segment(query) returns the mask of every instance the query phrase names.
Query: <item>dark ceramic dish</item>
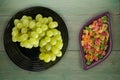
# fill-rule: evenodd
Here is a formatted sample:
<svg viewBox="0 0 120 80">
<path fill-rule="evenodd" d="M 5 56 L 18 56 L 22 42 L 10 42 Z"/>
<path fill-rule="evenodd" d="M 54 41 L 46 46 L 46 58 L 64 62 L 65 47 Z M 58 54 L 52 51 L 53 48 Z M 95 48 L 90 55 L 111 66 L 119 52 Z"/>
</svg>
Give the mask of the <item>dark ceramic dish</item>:
<svg viewBox="0 0 120 80">
<path fill-rule="evenodd" d="M 109 12 L 104 12 L 106 13 L 103 13 L 95 17 L 94 17 L 84 24 L 84 25 L 81 29 L 79 33 L 79 40 L 80 46 L 79 44 L 82 58 L 83 69 L 86 70 L 91 68 L 95 66 L 103 61 L 108 57 L 111 52 L 112 48 L 112 40 L 111 27 L 110 20 L 110 16 Z M 108 24 L 107 22 L 108 26 L 108 30 L 110 37 L 109 35 L 108 45 L 109 45 L 106 51 L 106 55 L 101 59 L 100 59 L 96 62 L 91 63 L 93 64 L 87 65 L 86 63 L 86 59 L 84 58 L 85 54 L 83 50 L 83 48 L 80 42 L 81 42 L 82 38 L 83 30 L 85 27 L 89 25 L 94 21 L 100 18 L 101 17 L 103 16 L 107 16 L 108 18 Z"/>
<path fill-rule="evenodd" d="M 50 16 L 52 17 L 54 21 L 57 21 L 59 25 L 57 29 L 61 31 L 61 33 L 63 40 L 64 45 L 62 49 L 62 51 L 63 55 L 64 55 L 68 45 L 68 31 L 66 25 L 63 20 L 57 13 L 50 9 L 43 7 L 42 7 L 36 6 L 38 7 L 33 7 L 22 10 L 17 13 L 11 18 L 6 27 L 4 34 L 4 46 L 9 58 L 18 66 L 22 68 L 23 69 L 31 71 L 42 71 L 47 69 L 51 67 L 60 61 L 60 60 L 63 56 L 59 58 L 57 56 L 57 59 L 53 62 L 46 63 L 38 59 L 38 56 L 40 52 L 39 53 L 39 48 L 25 49 L 27 48 L 20 47 L 20 45 L 21 44 L 12 42 L 12 37 L 11 35 L 12 29 L 14 26 L 14 19 L 19 19 L 24 15 L 30 16 L 34 19 L 36 15 L 40 13 L 41 14 L 45 17 L 49 17 Z"/>
</svg>

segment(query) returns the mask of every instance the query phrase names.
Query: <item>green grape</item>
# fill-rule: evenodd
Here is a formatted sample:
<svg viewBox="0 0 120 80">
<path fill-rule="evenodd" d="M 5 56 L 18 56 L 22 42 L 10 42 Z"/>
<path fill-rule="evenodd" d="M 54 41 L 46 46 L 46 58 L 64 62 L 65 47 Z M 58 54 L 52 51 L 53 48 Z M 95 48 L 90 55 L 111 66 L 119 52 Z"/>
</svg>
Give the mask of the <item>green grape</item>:
<svg viewBox="0 0 120 80">
<path fill-rule="evenodd" d="M 23 42 L 20 42 L 20 46 L 23 47 L 25 47 L 25 41 L 21 41 Z"/>
<path fill-rule="evenodd" d="M 29 25 L 29 20 L 28 19 L 24 19 L 22 22 L 24 27 L 28 27 Z"/>
<path fill-rule="evenodd" d="M 21 29 L 21 33 L 27 33 L 27 31 L 28 31 L 26 27 L 24 27 Z"/>
<path fill-rule="evenodd" d="M 52 38 L 51 39 L 50 44 L 52 45 L 56 45 L 56 39 Z"/>
<path fill-rule="evenodd" d="M 42 29 L 40 28 L 36 28 L 36 32 L 39 34 L 43 33 L 42 32 Z"/>
<path fill-rule="evenodd" d="M 58 54 L 59 50 L 57 47 L 53 46 L 51 50 L 53 52 L 51 53 Z"/>
<path fill-rule="evenodd" d="M 35 21 L 32 20 L 31 22 L 30 20 L 29 27 L 31 29 L 35 28 L 36 24 Z"/>
<path fill-rule="evenodd" d="M 49 54 L 51 58 L 51 61 L 55 61 L 56 59 L 56 55 L 52 53 Z"/>
<path fill-rule="evenodd" d="M 46 33 L 47 36 L 49 37 L 53 36 L 53 31 L 52 30 L 48 30 Z"/>
<path fill-rule="evenodd" d="M 22 41 L 20 44 L 21 46 L 27 48 L 31 49 L 33 46 L 30 42 L 29 40 L 24 40 L 26 41 Z"/>
<path fill-rule="evenodd" d="M 16 36 L 13 36 L 12 39 L 13 42 L 17 42 L 18 40 Z"/>
<path fill-rule="evenodd" d="M 35 42 L 37 43 L 34 43 L 39 45 L 39 39 L 36 39 Z"/>
<path fill-rule="evenodd" d="M 39 41 L 37 44 L 36 42 L 33 46 L 37 48 L 39 45 Z"/>
<path fill-rule="evenodd" d="M 24 19 L 28 19 L 29 18 L 25 15 L 23 15 L 21 19 L 22 22 Z"/>
<path fill-rule="evenodd" d="M 52 22 L 54 23 L 54 28 L 58 27 L 58 22 L 56 21 Z"/>
<path fill-rule="evenodd" d="M 40 36 L 40 33 L 38 38 L 39 42 L 43 37 Z"/>
<path fill-rule="evenodd" d="M 44 23 L 41 27 L 43 31 L 46 31 L 48 28 L 49 27 L 45 24 Z"/>
<path fill-rule="evenodd" d="M 43 18 L 39 18 L 38 23 L 39 21 L 42 25 L 44 22 Z"/>
<path fill-rule="evenodd" d="M 31 49 L 33 46 L 33 45 L 29 43 L 25 45 L 25 48 L 27 48 Z"/>
<path fill-rule="evenodd" d="M 13 31 L 19 30 L 16 28 L 18 27 L 13 27 L 12 30 Z"/>
<path fill-rule="evenodd" d="M 52 29 L 54 35 L 57 35 L 59 32 L 57 29 Z"/>
<path fill-rule="evenodd" d="M 45 54 L 44 59 L 44 60 L 46 63 L 50 62 L 51 57 L 50 56 L 49 54 Z"/>
<path fill-rule="evenodd" d="M 51 38 L 49 37 L 45 37 L 46 42 L 50 42 L 51 40 Z"/>
<path fill-rule="evenodd" d="M 58 34 L 53 37 L 57 40 L 62 40 L 62 39 L 61 35 L 58 35 Z"/>
<path fill-rule="evenodd" d="M 47 51 L 45 47 L 41 47 L 40 50 L 40 52 L 46 52 Z"/>
<path fill-rule="evenodd" d="M 32 45 L 28 43 L 28 44 L 25 45 L 25 48 L 28 48 L 30 49 L 34 46 Z"/>
<path fill-rule="evenodd" d="M 19 33 L 17 36 L 15 36 L 17 40 L 17 42 L 21 42 L 20 35 Z"/>
<path fill-rule="evenodd" d="M 48 18 L 44 17 L 43 20 L 45 25 L 46 24 L 48 23 Z"/>
<path fill-rule="evenodd" d="M 37 47 L 39 46 L 39 39 L 36 39 L 34 45 L 32 46 Z"/>
<path fill-rule="evenodd" d="M 45 32 L 41 32 L 43 33 L 39 33 L 41 34 L 38 36 L 43 37 L 45 36 Z"/>
<path fill-rule="evenodd" d="M 32 17 L 30 16 L 28 16 L 28 20 L 31 21 L 32 19 Z"/>
<path fill-rule="evenodd" d="M 46 53 L 40 53 L 39 55 L 39 59 L 42 60 L 44 60 L 45 54 Z"/>
<path fill-rule="evenodd" d="M 21 23 L 19 23 L 15 26 L 19 29 L 21 29 L 23 26 L 23 24 Z"/>
<path fill-rule="evenodd" d="M 19 19 L 15 19 L 14 22 L 15 27 L 18 23 L 20 23 L 20 20 Z"/>
<path fill-rule="evenodd" d="M 37 25 L 35 26 L 40 28 L 41 27 L 41 23 L 39 22 L 38 22 L 35 24 Z"/>
<path fill-rule="evenodd" d="M 35 18 L 37 22 L 38 20 L 39 22 L 39 18 L 42 18 L 42 15 L 41 14 L 37 14 Z"/>
<path fill-rule="evenodd" d="M 60 50 L 56 55 L 57 57 L 61 57 L 62 56 L 62 52 Z"/>
<path fill-rule="evenodd" d="M 54 22 L 50 22 L 49 24 L 49 28 L 54 28 L 58 27 L 58 24 L 55 20 Z"/>
<path fill-rule="evenodd" d="M 24 20 L 29 20 L 28 16 L 24 15 L 20 20 L 22 22 L 24 22 Z"/>
<path fill-rule="evenodd" d="M 29 41 L 29 43 L 33 45 L 39 42 L 38 41 L 38 40 L 34 38 L 30 38 Z"/>
<path fill-rule="evenodd" d="M 28 39 L 28 34 L 22 34 L 20 37 L 20 41 L 24 41 Z"/>
<path fill-rule="evenodd" d="M 17 29 L 12 31 L 12 36 L 16 36 L 20 33 L 19 32 Z"/>
<path fill-rule="evenodd" d="M 52 17 L 48 17 L 48 23 L 52 22 L 53 20 L 53 18 Z"/>
<path fill-rule="evenodd" d="M 59 49 L 61 50 L 63 46 L 63 43 L 61 41 L 57 41 L 56 45 L 55 46 Z"/>
<path fill-rule="evenodd" d="M 41 47 L 45 46 L 47 43 L 43 38 L 40 42 L 39 46 L 40 44 L 40 48 Z"/>
<path fill-rule="evenodd" d="M 40 36 L 36 33 L 38 32 L 32 31 L 30 35 L 30 37 L 34 38 L 38 38 Z"/>
<path fill-rule="evenodd" d="M 51 50 L 51 46 L 48 42 L 45 46 L 46 50 L 49 51 Z"/>
</svg>

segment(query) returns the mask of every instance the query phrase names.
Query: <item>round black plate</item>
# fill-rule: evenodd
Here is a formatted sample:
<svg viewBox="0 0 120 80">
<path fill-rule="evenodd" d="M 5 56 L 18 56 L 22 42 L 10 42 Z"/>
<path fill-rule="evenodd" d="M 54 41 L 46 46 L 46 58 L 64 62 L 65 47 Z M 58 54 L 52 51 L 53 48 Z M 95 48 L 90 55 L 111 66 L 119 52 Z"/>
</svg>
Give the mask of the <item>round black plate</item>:
<svg viewBox="0 0 120 80">
<path fill-rule="evenodd" d="M 59 25 L 57 29 L 61 31 L 62 36 L 64 45 L 63 46 L 62 51 L 64 56 L 67 47 L 68 45 L 68 33 L 66 25 L 63 20 L 57 13 L 50 9 L 43 7 L 36 6 L 38 7 L 34 7 L 28 8 L 24 10 L 22 10 L 17 13 L 12 17 L 8 23 L 4 33 L 4 46 L 7 53 L 10 59 L 17 65 L 23 69 L 31 71 L 40 71 L 45 70 L 51 67 L 57 63 L 63 56 L 59 58 L 57 56 L 57 59 L 53 62 L 45 63 L 45 62 L 38 59 L 38 56 L 40 52 L 39 53 L 39 48 L 25 49 L 27 48 L 20 47 L 19 43 L 16 43 L 12 42 L 12 37 L 11 35 L 12 29 L 14 26 L 14 19 L 20 19 L 23 15 L 32 16 L 30 17 L 35 18 L 36 15 L 40 13 L 41 14 L 45 17 L 47 17 L 51 16 L 53 19 L 53 20 L 57 21 Z"/>
</svg>

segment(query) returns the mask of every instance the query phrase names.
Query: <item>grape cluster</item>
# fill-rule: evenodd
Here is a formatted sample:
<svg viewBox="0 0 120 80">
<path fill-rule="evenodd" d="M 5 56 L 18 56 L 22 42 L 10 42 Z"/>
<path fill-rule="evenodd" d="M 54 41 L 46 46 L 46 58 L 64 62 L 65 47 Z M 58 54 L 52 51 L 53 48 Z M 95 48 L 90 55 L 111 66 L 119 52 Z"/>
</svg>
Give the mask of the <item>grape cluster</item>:
<svg viewBox="0 0 120 80">
<path fill-rule="evenodd" d="M 40 47 L 40 50 L 39 59 L 42 60 L 47 63 L 51 61 L 55 61 L 56 59 L 56 57 L 61 57 L 62 55 L 62 54 L 61 50 L 63 46 L 63 42 L 61 34 L 61 32 L 55 28 L 59 27 L 58 26 L 58 22 L 55 21 L 54 22 L 52 17 L 44 17 L 40 14 L 37 14 L 35 18 L 35 20 L 34 18 L 33 20 L 31 16 L 27 16 L 25 15 L 21 17 L 23 18 L 19 19 L 15 19 L 14 22 L 15 27 L 13 27 L 12 32 L 12 41 L 15 42 L 20 42 L 20 46 L 23 47 L 31 49 L 31 48 L 36 47 Z"/>
</svg>

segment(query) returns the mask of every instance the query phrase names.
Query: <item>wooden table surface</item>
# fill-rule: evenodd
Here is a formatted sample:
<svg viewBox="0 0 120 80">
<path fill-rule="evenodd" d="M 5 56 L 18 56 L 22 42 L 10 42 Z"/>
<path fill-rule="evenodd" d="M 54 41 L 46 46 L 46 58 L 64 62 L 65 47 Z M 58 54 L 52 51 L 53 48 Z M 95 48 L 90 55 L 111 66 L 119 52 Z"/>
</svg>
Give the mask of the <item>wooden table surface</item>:
<svg viewBox="0 0 120 80">
<path fill-rule="evenodd" d="M 120 80 L 120 0 L 0 0 L 0 48 L 0 80 Z M 45 71 L 39 72 L 32 72 L 24 70 L 15 65 L 9 58 L 6 53 L 4 48 L 3 41 L 3 36 L 6 25 L 9 20 L 14 14 L 20 10 L 26 8 L 31 7 L 33 6 L 42 6 L 47 7 L 57 12 L 64 20 L 67 26 L 69 33 L 69 44 L 66 53 L 59 63 Z M 81 58 L 78 42 L 78 34 L 80 29 L 85 22 L 94 16 L 103 12 L 106 12 L 104 11 L 109 11 L 111 14 L 111 23 L 113 42 L 113 46 L 111 54 L 105 61 L 93 68 L 89 70 L 85 71 L 82 69 Z"/>
</svg>

